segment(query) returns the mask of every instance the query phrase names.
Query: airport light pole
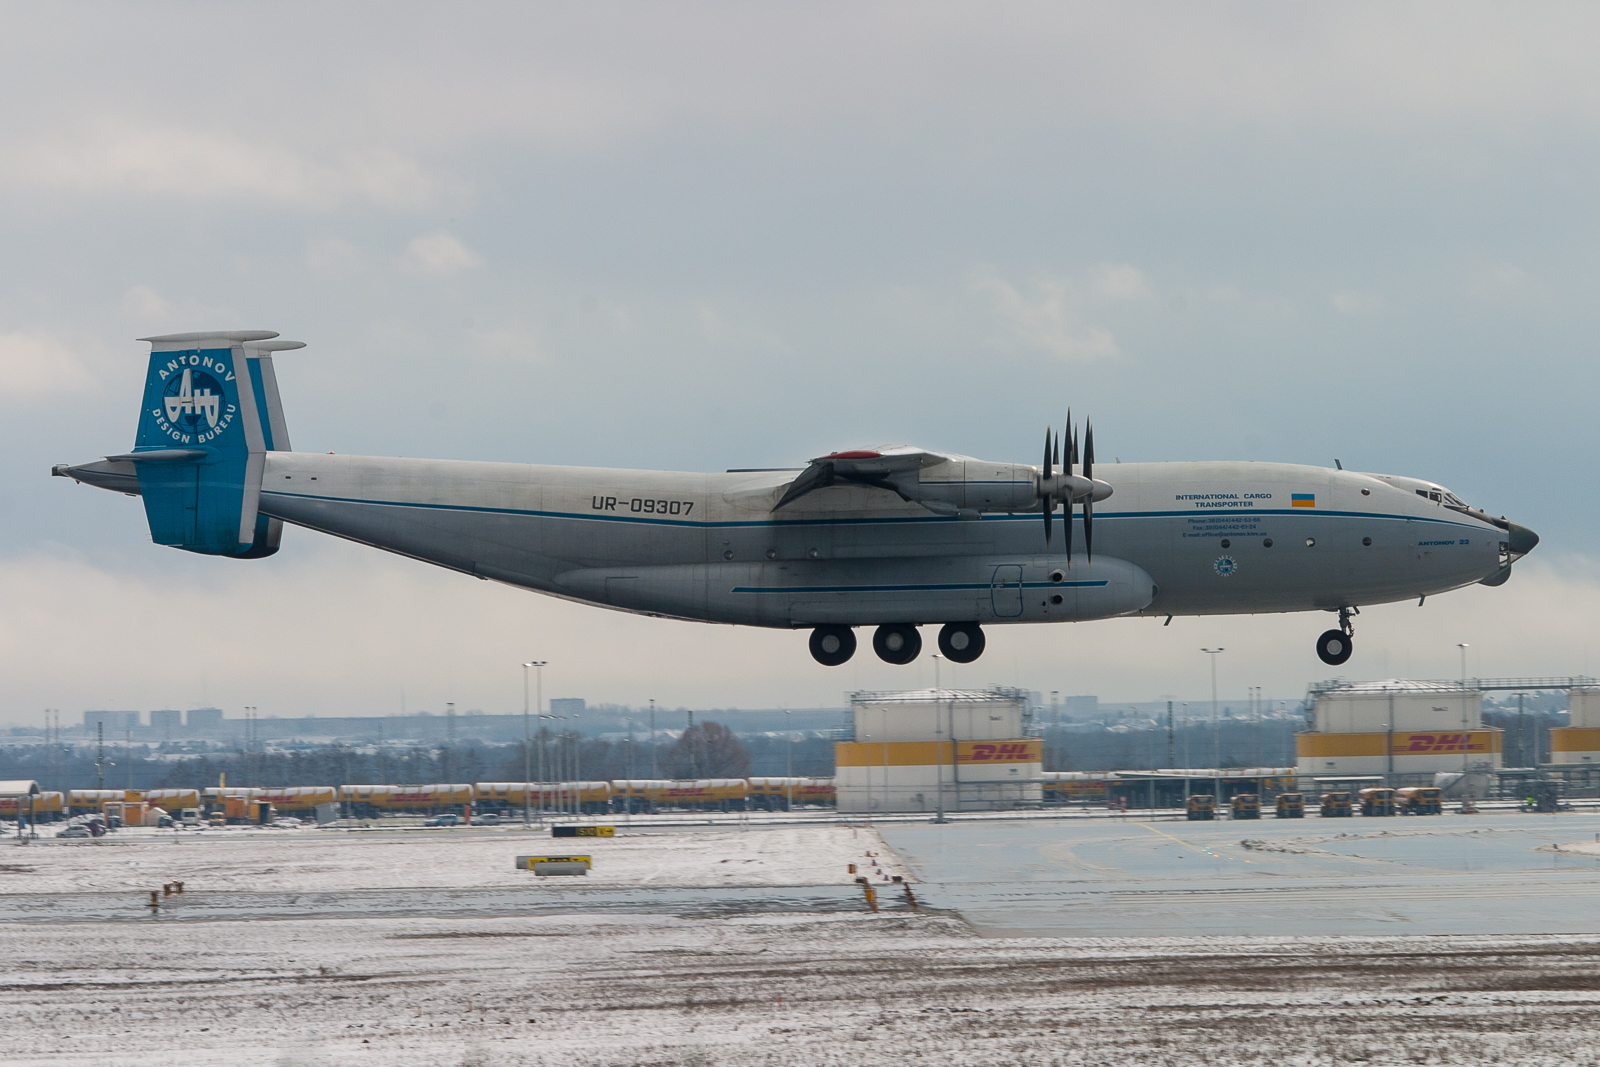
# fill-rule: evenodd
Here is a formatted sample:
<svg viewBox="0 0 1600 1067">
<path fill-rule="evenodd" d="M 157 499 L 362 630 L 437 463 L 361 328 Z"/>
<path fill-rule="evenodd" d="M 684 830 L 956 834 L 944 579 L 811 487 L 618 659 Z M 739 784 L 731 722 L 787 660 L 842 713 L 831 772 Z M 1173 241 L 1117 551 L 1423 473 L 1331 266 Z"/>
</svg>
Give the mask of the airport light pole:
<svg viewBox="0 0 1600 1067">
<path fill-rule="evenodd" d="M 656 734 L 656 722 L 655 717 L 656 703 L 655 698 L 649 698 L 649 711 L 650 777 L 653 782 L 658 777 Z"/>
<path fill-rule="evenodd" d="M 1461 737 L 1463 756 L 1463 778 L 1469 773 L 1469 753 L 1468 706 L 1467 699 L 1465 695 L 1466 685 L 1466 662 L 1468 643 L 1458 643 L 1461 661 L 1460 684 L 1462 691 L 1461 702 L 1463 729 Z M 1463 791 L 1467 783 L 1463 782 Z"/>
<path fill-rule="evenodd" d="M 936 814 L 935 823 L 942 824 L 946 822 L 943 801 L 943 757 L 942 722 L 939 705 L 942 692 L 940 681 L 940 668 L 943 655 L 936 653 L 932 657 L 935 668 L 935 693 L 936 773 L 937 777 L 936 794 Z"/>
<path fill-rule="evenodd" d="M 1220 775 L 1220 721 L 1218 715 L 1217 676 L 1217 656 L 1225 650 L 1221 647 L 1200 649 L 1210 658 L 1214 745 L 1214 789 L 1213 800 L 1214 810 L 1221 807 Z"/>
<path fill-rule="evenodd" d="M 785 708 L 786 764 L 785 784 L 786 792 L 786 811 L 792 811 L 792 746 L 793 742 L 791 709 Z"/>
<path fill-rule="evenodd" d="M 528 697 L 529 668 L 539 668 L 541 672 L 541 689 L 540 693 L 542 706 L 542 668 L 548 661 L 527 661 L 522 664 L 524 676 L 524 715 L 525 737 L 524 747 L 525 781 L 524 804 L 524 828 L 531 827 L 531 795 L 532 759 L 531 748 L 532 744 L 531 721 Z"/>
</svg>

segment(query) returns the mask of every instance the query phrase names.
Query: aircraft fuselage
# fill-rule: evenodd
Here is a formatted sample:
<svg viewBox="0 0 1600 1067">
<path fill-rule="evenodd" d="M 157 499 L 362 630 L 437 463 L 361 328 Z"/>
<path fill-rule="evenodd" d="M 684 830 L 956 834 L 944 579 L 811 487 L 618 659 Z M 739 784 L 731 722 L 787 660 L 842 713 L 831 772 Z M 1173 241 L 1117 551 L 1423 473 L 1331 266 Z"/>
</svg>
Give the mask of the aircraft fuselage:
<svg viewBox="0 0 1600 1067">
<path fill-rule="evenodd" d="M 1102 464 L 1095 472 L 1115 493 L 1095 510 L 1094 560 L 1086 559 L 1079 529 L 1070 561 L 1060 531 L 1047 547 L 1038 509 L 961 518 L 936 514 L 880 488 L 833 485 L 773 512 L 793 472 L 706 474 L 268 452 L 262 482 L 260 510 L 266 515 L 478 576 L 596 605 L 662 616 L 771 627 L 967 621 L 990 624 L 1081 620 L 1126 615 L 1183 615 L 1330 610 L 1416 598 L 1483 581 L 1506 564 L 1506 531 L 1484 517 L 1454 509 L 1374 475 L 1299 465 L 1247 462 Z"/>
</svg>

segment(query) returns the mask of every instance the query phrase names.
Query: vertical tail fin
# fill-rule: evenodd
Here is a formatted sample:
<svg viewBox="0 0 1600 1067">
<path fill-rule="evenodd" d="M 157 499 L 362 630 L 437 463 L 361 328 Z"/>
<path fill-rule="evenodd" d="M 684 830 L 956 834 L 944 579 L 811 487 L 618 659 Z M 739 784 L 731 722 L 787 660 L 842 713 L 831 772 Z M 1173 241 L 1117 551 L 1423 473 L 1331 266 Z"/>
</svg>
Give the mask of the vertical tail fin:
<svg viewBox="0 0 1600 1067">
<path fill-rule="evenodd" d="M 141 339 L 153 345 L 134 450 L 123 458 L 133 462 L 154 542 L 201 553 L 254 559 L 277 551 L 282 522 L 259 514 L 258 505 L 266 451 L 289 450 L 288 435 L 272 362 L 272 352 L 305 347 L 301 342 L 276 341 L 277 334 L 268 330 L 176 334 Z"/>
</svg>

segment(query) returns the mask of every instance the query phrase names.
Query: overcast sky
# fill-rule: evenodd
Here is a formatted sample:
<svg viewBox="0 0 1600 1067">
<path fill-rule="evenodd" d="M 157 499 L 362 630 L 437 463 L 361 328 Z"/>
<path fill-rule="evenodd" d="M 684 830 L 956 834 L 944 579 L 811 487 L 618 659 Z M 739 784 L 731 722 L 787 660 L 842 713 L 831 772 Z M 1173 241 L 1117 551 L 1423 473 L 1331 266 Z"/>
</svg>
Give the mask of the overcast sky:
<svg viewBox="0 0 1600 1067">
<path fill-rule="evenodd" d="M 292 529 L 269 561 L 211 560 L 151 545 L 138 502 L 48 477 L 50 463 L 88 460 L 131 447 L 149 333 L 267 327 L 310 346 L 278 360 L 292 438 L 301 450 L 703 470 L 793 464 L 834 448 L 896 440 L 1003 460 L 1033 461 L 1045 423 L 1092 414 L 1103 459 L 1276 459 L 1427 476 L 1545 538 L 1507 585 L 1365 612 L 1348 675 L 1455 675 L 1465 640 L 1472 674 L 1599 671 L 1600 507 L 1594 489 L 1600 94 L 1600 11 L 1589 5 L 912 4 L 900 5 L 156 4 L 0 7 L 0 723 L 42 723 L 41 708 L 260 707 L 263 714 L 382 713 L 400 708 L 520 710 L 522 659 L 548 658 L 546 694 L 628 703 L 759 706 L 840 704 L 845 690 L 931 683 L 932 663 L 892 669 L 867 654 L 831 672 L 809 660 L 804 635 L 636 619 L 521 593 Z M 1201 645 L 1221 645 L 1224 697 L 1256 684 L 1287 698 L 1330 672 L 1312 652 L 1325 614 L 994 629 L 986 656 L 953 679 L 1135 700 L 1209 689 Z"/>
</svg>

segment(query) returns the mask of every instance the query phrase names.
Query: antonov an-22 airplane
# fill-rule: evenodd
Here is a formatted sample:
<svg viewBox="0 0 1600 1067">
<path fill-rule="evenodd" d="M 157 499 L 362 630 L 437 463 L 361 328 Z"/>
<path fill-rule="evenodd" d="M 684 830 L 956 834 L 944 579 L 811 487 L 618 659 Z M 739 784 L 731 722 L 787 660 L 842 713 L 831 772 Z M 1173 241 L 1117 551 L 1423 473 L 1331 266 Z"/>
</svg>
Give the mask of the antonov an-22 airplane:
<svg viewBox="0 0 1600 1067">
<path fill-rule="evenodd" d="M 305 347 L 265 330 L 154 336 L 135 448 L 99 461 L 53 467 L 53 474 L 142 498 L 153 542 L 199 553 L 250 559 L 274 554 L 286 522 L 474 575 L 578 602 L 666 618 L 810 630 L 810 652 L 821 665 L 843 665 L 856 651 L 855 627 L 874 627 L 873 650 L 887 663 L 908 664 L 921 653 L 920 625 L 939 625 L 939 651 L 954 662 L 972 662 L 985 650 L 985 624 L 1050 623 L 1123 617 L 1330 611 L 1340 620 L 1316 641 L 1320 659 L 1335 666 L 1349 660 L 1357 606 L 1425 597 L 1472 584 L 1499 585 L 1539 540 L 1534 531 L 1468 506 L 1438 484 L 1410 477 L 1261 462 L 1095 463 L 1093 432 L 1047 435 L 1039 467 L 903 447 L 861 448 L 818 457 L 803 468 L 734 470 L 713 474 L 351 456 L 290 451 L 272 353 Z"/>
</svg>

